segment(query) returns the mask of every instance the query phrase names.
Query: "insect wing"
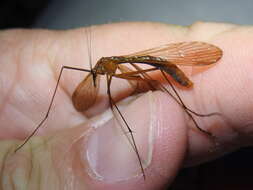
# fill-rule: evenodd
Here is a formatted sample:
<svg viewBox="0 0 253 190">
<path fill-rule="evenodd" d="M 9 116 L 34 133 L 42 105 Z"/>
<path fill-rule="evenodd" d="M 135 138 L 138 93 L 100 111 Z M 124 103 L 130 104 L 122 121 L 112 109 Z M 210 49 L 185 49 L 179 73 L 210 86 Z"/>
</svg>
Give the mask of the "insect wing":
<svg viewBox="0 0 253 190">
<path fill-rule="evenodd" d="M 174 64 L 181 65 L 207 65 L 212 64 L 218 61 L 222 56 L 222 50 L 216 46 L 204 42 L 192 41 L 194 42 L 189 42 L 173 43 L 150 49 L 138 52 L 132 54 L 126 55 L 126 57 L 137 56 L 145 56 L 149 55 L 150 56 L 159 57 L 170 62 Z"/>
<path fill-rule="evenodd" d="M 77 87 L 74 92 L 72 96 L 72 101 L 75 108 L 79 111 L 84 111 L 91 107 L 95 103 L 97 96 L 99 88 L 100 79 L 100 75 L 97 75 L 95 81 L 96 85 L 94 85 L 93 78 L 92 74 L 89 74 Z"/>
</svg>

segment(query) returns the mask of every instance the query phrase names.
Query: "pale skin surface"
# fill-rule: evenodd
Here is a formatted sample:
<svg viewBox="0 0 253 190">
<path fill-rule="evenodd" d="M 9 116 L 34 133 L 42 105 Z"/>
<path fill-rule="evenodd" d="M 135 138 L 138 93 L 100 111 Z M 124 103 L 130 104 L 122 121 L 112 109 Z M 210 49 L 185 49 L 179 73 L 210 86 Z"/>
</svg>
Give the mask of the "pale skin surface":
<svg viewBox="0 0 253 190">
<path fill-rule="evenodd" d="M 124 105 L 125 109 L 130 110 L 127 116 L 128 123 L 140 119 L 144 121 L 151 119 L 143 110 L 149 110 L 152 104 L 151 115 L 155 115 L 152 122 L 154 132 L 153 151 L 152 161 L 145 171 L 146 181 L 141 177 L 134 177 L 116 182 L 99 180 L 87 174 L 86 145 L 91 134 L 96 133 L 96 130 L 91 130 L 91 125 L 88 118 L 104 111 L 108 108 L 105 83 L 101 83 L 99 102 L 85 114 L 81 114 L 75 111 L 71 103 L 71 94 L 86 73 L 78 73 L 66 70 L 48 122 L 39 131 L 40 138 L 36 137 L 14 155 L 13 151 L 21 141 L 17 139 L 24 139 L 40 121 L 47 109 L 61 65 L 80 67 L 89 69 L 87 45 L 84 29 L 64 31 L 24 30 L 0 31 L 0 121 L 1 125 L 0 132 L 1 189 L 55 189 L 105 189 L 146 189 L 161 189 L 172 182 L 179 169 L 187 165 L 194 165 L 215 158 L 244 146 L 252 145 L 253 136 L 253 89 L 252 85 L 253 55 L 253 28 L 249 26 L 244 27 L 228 24 L 196 23 L 188 28 L 156 23 L 121 23 L 93 27 L 92 32 L 92 65 L 99 57 L 106 56 L 127 54 L 168 43 L 184 41 L 204 41 L 218 46 L 223 50 L 224 55 L 217 65 L 202 72 L 193 69 L 194 75 L 190 77 L 196 86 L 191 90 L 179 90 L 181 97 L 189 107 L 199 113 L 221 112 L 221 117 L 198 118 L 198 122 L 202 128 L 211 132 L 218 138 L 215 143 L 194 128 L 180 107 L 164 93 L 158 92 L 149 93 L 140 97 L 129 105 Z M 126 82 L 122 85 L 118 80 L 112 87 L 112 93 L 120 99 L 129 95 L 129 87 Z M 103 115 L 92 120 L 103 120 Z M 145 129 L 145 124 L 136 127 Z"/>
</svg>

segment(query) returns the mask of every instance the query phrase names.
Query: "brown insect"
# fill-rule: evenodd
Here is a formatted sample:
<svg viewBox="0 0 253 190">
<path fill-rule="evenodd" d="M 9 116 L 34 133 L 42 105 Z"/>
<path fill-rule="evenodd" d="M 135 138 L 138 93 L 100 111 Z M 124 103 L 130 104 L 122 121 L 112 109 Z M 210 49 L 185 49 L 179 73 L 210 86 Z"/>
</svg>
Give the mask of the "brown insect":
<svg viewBox="0 0 253 190">
<path fill-rule="evenodd" d="M 197 128 L 205 134 L 212 135 L 208 132 L 199 127 L 192 114 L 199 116 L 210 116 L 218 113 L 204 114 L 198 114 L 187 107 L 182 100 L 171 82 L 167 77 L 168 74 L 174 79 L 176 83 L 189 89 L 193 84 L 187 76 L 179 69 L 177 65 L 199 66 L 204 65 L 209 65 L 217 62 L 222 56 L 222 50 L 216 46 L 203 42 L 194 41 L 190 42 L 173 43 L 123 56 L 119 56 L 103 57 L 97 61 L 96 65 L 91 70 L 66 66 L 62 66 L 57 82 L 49 107 L 45 116 L 43 119 L 35 129 L 15 151 L 19 150 L 23 146 L 24 146 L 42 125 L 48 117 L 64 69 L 68 69 L 82 71 L 89 73 L 77 87 L 72 96 L 72 102 L 77 111 L 84 111 L 94 105 L 98 92 L 101 74 L 106 76 L 107 84 L 107 92 L 111 109 L 117 112 L 125 125 L 130 135 L 131 141 L 130 143 L 136 153 L 144 179 L 145 179 L 144 169 L 142 163 L 134 137 L 133 132 L 112 97 L 110 89 L 112 80 L 114 77 L 128 80 L 131 85 L 135 88 L 138 88 L 138 82 L 144 82 L 152 89 L 159 89 L 168 93 L 178 102 L 193 121 Z M 162 84 L 152 78 L 148 73 L 159 69 L 162 75 L 172 88 L 176 96 L 172 95 Z M 143 64 L 151 66 L 151 68 L 143 69 L 139 66 Z M 128 64 L 132 67 L 130 68 L 127 64 Z"/>
</svg>

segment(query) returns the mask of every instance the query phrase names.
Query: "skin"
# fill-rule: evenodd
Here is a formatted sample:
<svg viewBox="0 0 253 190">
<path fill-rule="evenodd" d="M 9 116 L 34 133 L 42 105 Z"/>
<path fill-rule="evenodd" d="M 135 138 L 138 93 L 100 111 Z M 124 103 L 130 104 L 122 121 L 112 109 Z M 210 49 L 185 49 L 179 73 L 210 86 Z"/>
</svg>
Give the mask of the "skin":
<svg viewBox="0 0 253 190">
<path fill-rule="evenodd" d="M 145 170 L 146 180 L 139 176 L 131 176 L 123 180 L 98 180 L 90 170 L 86 155 L 89 139 L 97 131 L 92 128 L 95 122 L 102 131 L 109 125 L 114 125 L 113 118 L 108 118 L 108 114 L 103 114 L 108 108 L 105 82 L 101 82 L 98 100 L 95 105 L 84 113 L 76 112 L 71 103 L 71 96 L 76 86 L 87 73 L 65 72 L 48 121 L 30 141 L 21 150 L 14 154 L 15 149 L 40 121 L 48 108 L 50 98 L 55 86 L 59 71 L 62 65 L 89 68 L 89 58 L 84 29 L 79 29 L 64 31 L 30 30 L 8 30 L 0 32 L 0 124 L 0 137 L 1 189 L 91 189 L 95 190 L 104 189 L 161 189 L 172 183 L 179 169 L 186 166 L 196 165 L 221 156 L 242 147 L 252 145 L 253 135 L 253 91 L 252 87 L 253 77 L 249 73 L 252 69 L 253 27 L 218 23 L 206 23 L 198 22 L 188 27 L 184 27 L 157 23 L 121 23 L 96 26 L 92 27 L 92 65 L 99 58 L 103 56 L 122 55 L 174 42 L 187 41 L 204 41 L 216 45 L 222 49 L 224 53 L 223 57 L 216 65 L 206 68 L 182 68 L 194 83 L 194 88 L 190 90 L 179 88 L 178 92 L 188 107 L 199 113 L 220 112 L 221 116 L 202 118 L 197 118 L 199 125 L 204 129 L 213 133 L 217 138 L 213 140 L 197 130 L 178 104 L 166 94 L 161 92 L 149 92 L 137 98 L 130 100 L 130 104 L 121 103 L 122 108 L 129 123 L 136 122 L 134 135 L 139 136 L 137 132 L 140 128 L 144 131 L 147 127 L 143 123 L 152 121 L 153 137 L 152 145 L 153 149 L 152 161 Z M 111 90 L 115 99 L 119 101 L 131 94 L 131 89 L 129 85 L 116 79 Z M 143 149 L 144 144 L 139 144 L 139 150 Z M 102 159 L 102 165 L 107 163 L 106 159 Z M 143 118 L 141 122 L 137 122 L 139 118 Z M 109 123 L 102 122 L 107 119 Z"/>
</svg>

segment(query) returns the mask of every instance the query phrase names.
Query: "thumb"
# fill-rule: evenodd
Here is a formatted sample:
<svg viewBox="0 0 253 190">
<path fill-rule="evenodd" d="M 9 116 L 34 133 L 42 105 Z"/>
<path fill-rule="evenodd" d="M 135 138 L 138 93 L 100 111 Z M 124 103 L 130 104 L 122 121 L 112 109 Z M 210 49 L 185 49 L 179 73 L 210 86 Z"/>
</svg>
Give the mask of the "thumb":
<svg viewBox="0 0 253 190">
<path fill-rule="evenodd" d="M 120 109 L 132 130 L 142 162 L 146 178 L 144 181 L 136 153 L 128 141 L 129 133 L 122 131 L 123 125 L 119 126 L 119 121 L 115 120 L 110 111 L 106 112 L 100 116 L 91 120 L 85 124 L 69 129 L 64 129 L 57 133 L 48 137 L 34 137 L 30 142 L 29 146 L 24 146 L 17 154 L 8 153 L 8 159 L 5 159 L 5 176 L 10 181 L 9 185 L 14 184 L 26 186 L 26 189 L 93 189 L 97 190 L 102 189 L 159 189 L 173 180 L 183 160 L 186 147 L 186 130 L 183 126 L 180 107 L 161 92 L 149 92 L 135 100 L 126 106 L 125 103 L 121 103 Z M 11 148 L 13 146 L 1 146 L 1 153 Z M 20 173 L 24 176 L 20 179 Z M 171 106 L 163 105 L 166 103 Z"/>
</svg>

